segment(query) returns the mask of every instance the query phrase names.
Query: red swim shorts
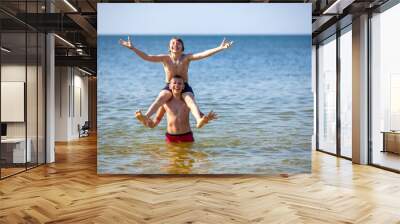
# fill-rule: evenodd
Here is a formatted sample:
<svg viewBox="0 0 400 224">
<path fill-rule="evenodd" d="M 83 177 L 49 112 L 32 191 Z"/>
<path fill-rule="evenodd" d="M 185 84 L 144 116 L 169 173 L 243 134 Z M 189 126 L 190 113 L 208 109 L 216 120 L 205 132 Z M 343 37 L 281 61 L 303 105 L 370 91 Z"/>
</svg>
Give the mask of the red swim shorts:
<svg viewBox="0 0 400 224">
<path fill-rule="evenodd" d="M 194 142 L 193 134 L 191 131 L 183 134 L 172 134 L 166 133 L 166 142 L 169 143 L 189 142 Z"/>
</svg>

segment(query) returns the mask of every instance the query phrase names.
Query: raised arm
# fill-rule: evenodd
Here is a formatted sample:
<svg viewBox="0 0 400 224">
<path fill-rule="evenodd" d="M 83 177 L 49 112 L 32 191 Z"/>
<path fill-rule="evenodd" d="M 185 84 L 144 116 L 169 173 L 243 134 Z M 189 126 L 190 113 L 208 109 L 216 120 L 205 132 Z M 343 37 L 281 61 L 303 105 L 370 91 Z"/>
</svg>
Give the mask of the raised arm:
<svg viewBox="0 0 400 224">
<path fill-rule="evenodd" d="M 153 128 L 157 126 L 161 121 L 166 111 L 165 110 L 163 106 L 161 106 L 158 110 L 154 119 L 149 119 L 148 123 L 148 127 Z"/>
<path fill-rule="evenodd" d="M 226 41 L 225 37 L 222 42 L 218 47 L 204 51 L 202 52 L 189 55 L 188 59 L 191 60 L 198 60 L 206 58 L 215 54 L 218 52 L 219 52 L 230 47 L 233 43 L 233 41 Z"/>
<path fill-rule="evenodd" d="M 135 52 L 136 54 L 137 55 L 144 60 L 151 62 L 163 62 L 166 58 L 168 56 L 164 55 L 149 55 L 145 53 L 134 47 L 131 41 L 130 36 L 128 36 L 128 40 L 126 41 L 121 39 L 119 40 L 119 44 Z"/>
</svg>

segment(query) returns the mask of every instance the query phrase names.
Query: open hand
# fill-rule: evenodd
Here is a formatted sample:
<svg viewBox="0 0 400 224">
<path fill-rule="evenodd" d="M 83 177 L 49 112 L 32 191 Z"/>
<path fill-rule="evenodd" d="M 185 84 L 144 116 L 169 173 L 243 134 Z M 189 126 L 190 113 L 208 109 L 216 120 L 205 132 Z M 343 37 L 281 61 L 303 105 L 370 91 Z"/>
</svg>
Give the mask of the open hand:
<svg viewBox="0 0 400 224">
<path fill-rule="evenodd" d="M 130 36 L 128 36 L 128 40 L 126 41 L 121 39 L 119 40 L 119 44 L 123 46 L 128 48 L 132 48 L 133 46 L 131 41 Z"/>
<path fill-rule="evenodd" d="M 197 124 L 196 127 L 199 128 L 203 127 L 206 124 L 210 121 L 212 120 L 216 120 L 218 118 L 216 113 L 215 113 L 212 111 L 208 113 L 209 114 L 203 116 Z"/>
<path fill-rule="evenodd" d="M 216 113 L 212 111 L 210 112 L 206 115 L 206 117 L 207 121 L 216 120 L 218 117 Z"/>
<path fill-rule="evenodd" d="M 224 38 L 221 44 L 220 43 L 220 48 L 225 49 L 230 48 L 228 47 L 232 47 L 230 46 L 235 42 L 231 41 L 228 41 Z"/>
</svg>

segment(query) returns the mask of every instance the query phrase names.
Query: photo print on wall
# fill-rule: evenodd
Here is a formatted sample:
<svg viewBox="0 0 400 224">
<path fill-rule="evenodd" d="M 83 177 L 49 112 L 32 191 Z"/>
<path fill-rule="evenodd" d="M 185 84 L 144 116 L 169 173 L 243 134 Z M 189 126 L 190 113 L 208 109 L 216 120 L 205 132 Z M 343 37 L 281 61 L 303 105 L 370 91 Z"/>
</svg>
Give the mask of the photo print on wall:
<svg viewBox="0 0 400 224">
<path fill-rule="evenodd" d="M 311 78 L 311 4 L 230 4 L 226 3 L 198 4 L 179 3 L 163 4 L 122 4 L 100 3 L 98 10 L 98 174 L 259 174 L 268 175 L 311 173 L 311 141 L 313 129 L 313 98 Z"/>
</svg>

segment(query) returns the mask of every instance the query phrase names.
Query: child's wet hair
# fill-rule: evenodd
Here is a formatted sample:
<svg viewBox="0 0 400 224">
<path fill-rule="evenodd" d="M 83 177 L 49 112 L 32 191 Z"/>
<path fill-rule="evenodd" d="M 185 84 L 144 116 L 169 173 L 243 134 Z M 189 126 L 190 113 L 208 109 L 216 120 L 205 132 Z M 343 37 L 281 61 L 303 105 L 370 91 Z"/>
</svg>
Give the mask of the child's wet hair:
<svg viewBox="0 0 400 224">
<path fill-rule="evenodd" d="M 183 77 L 179 75 L 175 75 L 171 78 L 178 78 L 183 80 Z"/>
</svg>

